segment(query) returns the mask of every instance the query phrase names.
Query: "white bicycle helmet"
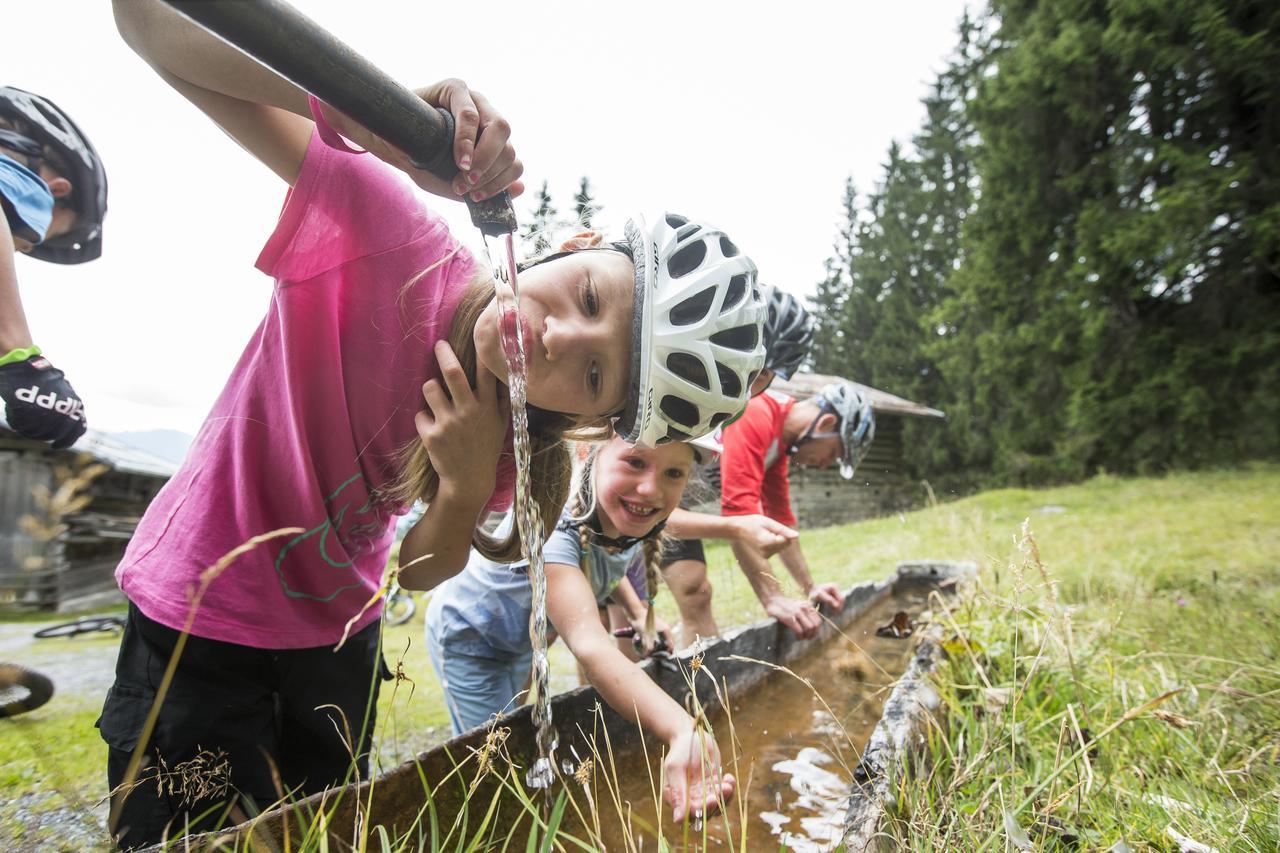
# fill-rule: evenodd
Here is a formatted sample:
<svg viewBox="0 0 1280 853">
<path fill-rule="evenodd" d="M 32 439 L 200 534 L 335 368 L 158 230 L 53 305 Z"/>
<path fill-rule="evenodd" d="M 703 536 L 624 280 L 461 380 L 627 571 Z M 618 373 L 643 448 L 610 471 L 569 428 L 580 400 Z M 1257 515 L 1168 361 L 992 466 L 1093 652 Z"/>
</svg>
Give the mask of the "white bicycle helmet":
<svg viewBox="0 0 1280 853">
<path fill-rule="evenodd" d="M 833 412 L 840 418 L 839 431 L 842 442 L 842 452 L 840 462 L 840 473 L 844 479 L 852 479 L 856 469 L 870 449 L 875 433 L 875 422 L 873 410 L 867 398 L 850 383 L 826 385 L 820 392 L 820 405 L 824 410 Z"/>
<path fill-rule="evenodd" d="M 765 312 L 754 263 L 719 229 L 667 212 L 650 227 L 639 216 L 627 222 L 625 233 L 635 264 L 635 307 L 632 338 L 632 383 L 625 408 L 614 428 L 629 443 L 650 447 L 676 440 L 687 441 L 705 435 L 746 408 L 751 383 L 765 364 L 762 328 Z"/>
</svg>

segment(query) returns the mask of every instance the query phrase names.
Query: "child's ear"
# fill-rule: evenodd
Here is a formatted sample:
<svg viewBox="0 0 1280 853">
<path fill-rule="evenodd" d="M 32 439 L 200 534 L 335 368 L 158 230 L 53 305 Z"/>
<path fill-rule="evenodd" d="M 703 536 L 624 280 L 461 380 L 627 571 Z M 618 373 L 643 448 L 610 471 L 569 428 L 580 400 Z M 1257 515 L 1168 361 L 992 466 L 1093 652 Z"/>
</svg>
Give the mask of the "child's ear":
<svg viewBox="0 0 1280 853">
<path fill-rule="evenodd" d="M 598 246 L 603 242 L 603 236 L 598 232 L 588 230 L 577 233 L 563 242 L 558 251 L 577 251 Z"/>
<path fill-rule="evenodd" d="M 835 431 L 839 420 L 837 416 L 833 413 L 827 412 L 820 416 L 816 425 L 815 432 L 827 433 Z"/>
</svg>

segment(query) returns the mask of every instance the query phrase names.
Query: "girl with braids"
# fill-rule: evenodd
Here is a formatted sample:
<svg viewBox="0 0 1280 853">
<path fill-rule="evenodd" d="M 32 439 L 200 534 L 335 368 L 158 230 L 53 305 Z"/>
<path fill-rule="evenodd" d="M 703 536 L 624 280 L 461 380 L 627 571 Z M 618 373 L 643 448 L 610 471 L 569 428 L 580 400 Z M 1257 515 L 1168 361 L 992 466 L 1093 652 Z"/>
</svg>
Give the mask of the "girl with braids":
<svg viewBox="0 0 1280 853">
<path fill-rule="evenodd" d="M 544 545 L 548 618 L 579 662 L 589 681 L 616 712 L 635 721 L 667 743 L 663 790 L 677 821 L 691 813 L 711 811 L 733 794 L 736 784 L 731 775 L 722 773 L 718 748 L 713 738 L 619 649 L 600 619 L 599 608 L 611 596 L 651 641 L 661 627 L 625 578 L 629 570 L 644 562 L 650 583 L 656 583 L 662 525 L 680 501 L 699 452 L 692 444 L 670 443 L 651 450 L 633 447 L 618 437 L 593 447 L 579 473 L 574 497 Z M 519 703 L 531 668 L 532 652 L 528 626 L 532 603 L 526 561 L 500 564 L 474 551 L 464 571 L 438 587 L 426 613 L 426 639 L 430 656 L 443 687 L 454 733 L 481 726 Z"/>
</svg>

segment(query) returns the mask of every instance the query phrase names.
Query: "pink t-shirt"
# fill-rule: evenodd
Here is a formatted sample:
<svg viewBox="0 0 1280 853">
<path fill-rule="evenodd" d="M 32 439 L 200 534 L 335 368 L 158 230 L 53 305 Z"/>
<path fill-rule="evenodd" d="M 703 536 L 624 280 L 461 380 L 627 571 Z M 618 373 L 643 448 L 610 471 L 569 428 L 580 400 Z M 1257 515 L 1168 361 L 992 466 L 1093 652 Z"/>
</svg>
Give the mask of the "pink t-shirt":
<svg viewBox="0 0 1280 853">
<path fill-rule="evenodd" d="M 271 540 L 237 559 L 209 586 L 191 632 L 202 637 L 261 648 L 302 648 L 332 644 L 380 586 L 393 538 L 394 516 L 405 508 L 380 504 L 371 494 L 397 479 L 396 452 L 418 438 L 413 417 L 423 406 L 421 386 L 439 373 L 432 350 L 437 340 L 446 338 L 459 300 L 477 268 L 473 257 L 452 237 L 443 221 L 426 210 L 399 173 L 372 156 L 340 152 L 313 134 L 297 182 L 289 192 L 276 228 L 259 257 L 256 267 L 276 280 L 270 305 L 180 468 L 149 506 L 115 575 L 122 589 L 150 619 L 181 629 L 190 610 L 190 595 L 202 571 L 250 537 L 283 527 L 300 527 L 304 533 Z M 513 460 L 504 454 L 490 509 L 509 506 L 514 478 Z M 353 626 L 355 631 L 380 617 L 375 605 Z"/>
</svg>

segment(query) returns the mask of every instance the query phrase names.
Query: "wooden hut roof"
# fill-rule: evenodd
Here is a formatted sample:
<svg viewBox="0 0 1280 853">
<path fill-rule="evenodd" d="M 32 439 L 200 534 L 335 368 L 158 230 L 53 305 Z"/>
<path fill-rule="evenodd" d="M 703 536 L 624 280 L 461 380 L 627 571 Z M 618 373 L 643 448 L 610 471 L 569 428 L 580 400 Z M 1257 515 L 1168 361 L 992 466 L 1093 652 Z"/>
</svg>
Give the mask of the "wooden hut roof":
<svg viewBox="0 0 1280 853">
<path fill-rule="evenodd" d="M 826 385 L 841 382 L 847 382 L 860 390 L 869 400 L 874 411 L 878 413 L 890 413 L 916 417 L 946 419 L 945 413 L 876 388 L 837 376 L 803 372 L 799 372 L 789 380 L 775 379 L 770 388 L 800 399 L 815 396 Z"/>
<path fill-rule="evenodd" d="M 150 476 L 168 478 L 178 469 L 175 464 L 143 449 L 132 446 L 105 432 L 91 428 L 70 448 L 64 452 L 69 454 L 86 453 L 117 470 Z M 16 447 L 28 447 L 33 450 L 48 450 L 47 444 L 27 440 L 12 432 L 4 418 L 0 415 L 0 444 Z"/>
</svg>

